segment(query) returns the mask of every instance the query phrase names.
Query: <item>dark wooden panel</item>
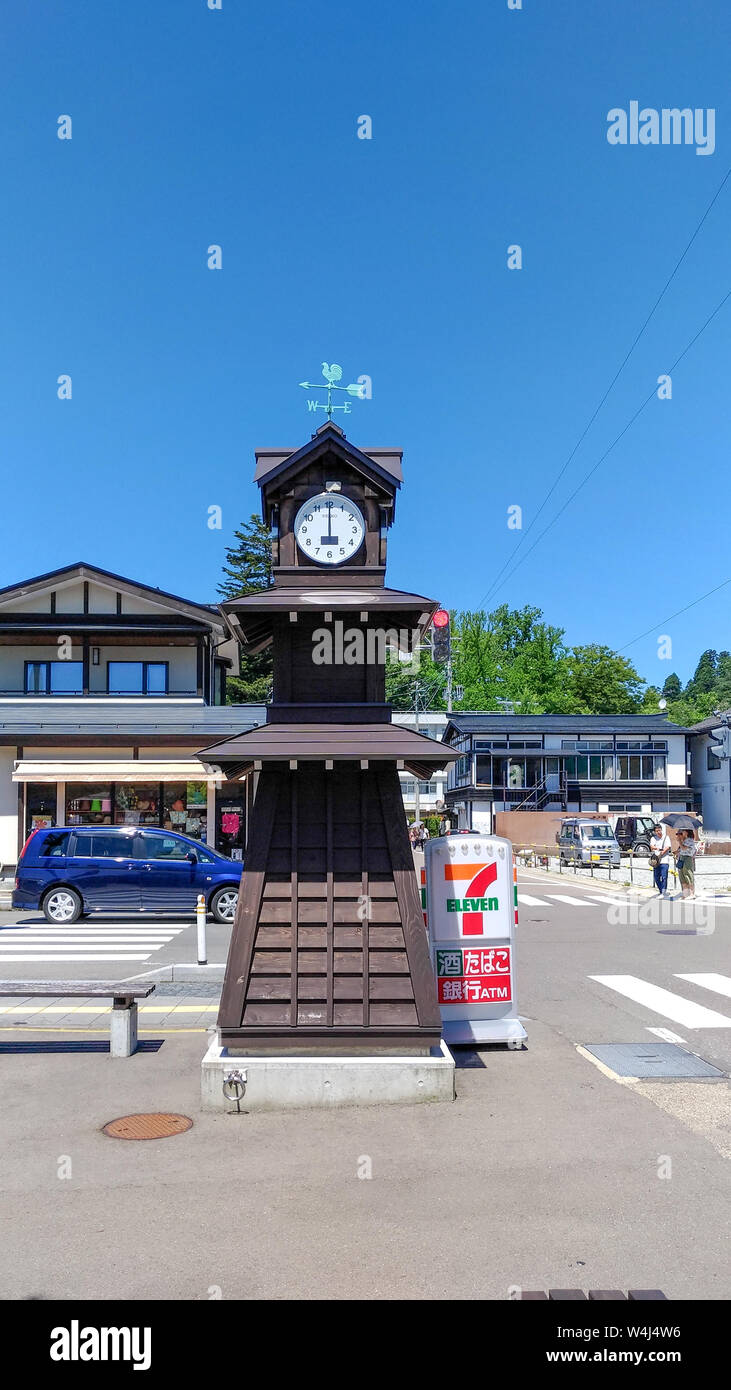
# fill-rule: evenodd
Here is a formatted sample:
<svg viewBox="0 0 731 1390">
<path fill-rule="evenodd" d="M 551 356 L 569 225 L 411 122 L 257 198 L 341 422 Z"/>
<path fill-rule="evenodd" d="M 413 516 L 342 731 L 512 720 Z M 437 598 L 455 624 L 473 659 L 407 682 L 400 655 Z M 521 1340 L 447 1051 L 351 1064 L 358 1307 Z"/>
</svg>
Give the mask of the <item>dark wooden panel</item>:
<svg viewBox="0 0 731 1390">
<path fill-rule="evenodd" d="M 279 927 L 275 926 L 260 926 L 257 934 L 256 945 L 257 949 L 268 949 L 285 948 L 289 950 L 292 944 L 292 928 L 288 925 Z"/>
<path fill-rule="evenodd" d="M 299 976 L 297 983 L 297 998 L 302 1001 L 325 1001 L 326 991 L 326 979 L 324 975 L 318 976 Z"/>
<path fill-rule="evenodd" d="M 333 1021 L 334 1025 L 360 1025 L 362 1021 L 362 1006 L 359 1002 L 355 1003 L 341 1002 L 335 1002 L 333 1008 Z"/>
<path fill-rule="evenodd" d="M 288 1003 L 247 1003 L 244 1010 L 243 1025 L 271 1026 L 288 1024 L 290 1019 L 290 1008 Z"/>
<path fill-rule="evenodd" d="M 252 975 L 257 974 L 273 975 L 278 974 L 291 974 L 291 951 L 264 951 L 257 949 L 254 953 L 251 970 Z"/>
<path fill-rule="evenodd" d="M 408 839 L 403 810 L 403 802 L 398 775 L 395 768 L 379 768 L 377 774 L 379 789 L 385 822 L 394 826 L 390 846 L 393 873 L 420 1026 L 432 1030 L 438 1041 L 441 1037 L 441 1018 L 434 975 L 431 963 L 414 868 L 413 854 Z"/>
<path fill-rule="evenodd" d="M 249 983 L 247 994 L 250 1001 L 274 1000 L 290 1000 L 291 994 L 290 980 L 287 976 L 275 977 L 260 977 L 252 978 Z"/>
<path fill-rule="evenodd" d="M 369 954 L 369 960 L 368 965 L 370 974 L 392 973 L 399 973 L 408 972 L 409 967 L 408 956 L 406 952 L 391 950 L 375 950 L 371 947 Z"/>
<path fill-rule="evenodd" d="M 297 1021 L 298 1025 L 318 1024 L 326 1027 L 330 1021 L 328 1004 L 324 1002 L 321 1004 L 312 1003 L 314 1004 L 305 1003 L 298 1005 L 297 1014 Z"/>
<path fill-rule="evenodd" d="M 371 977 L 369 979 L 369 989 L 370 999 L 383 1001 L 388 1000 L 413 1000 L 414 996 L 411 981 L 408 976 L 394 977 Z"/>
<path fill-rule="evenodd" d="M 587 1301 L 585 1293 L 581 1290 L 573 1289 L 548 1289 L 548 1296 L 550 1301 Z"/>
<path fill-rule="evenodd" d="M 300 925 L 298 931 L 298 938 L 300 948 L 326 949 L 327 937 L 325 923 L 320 926 L 304 925 Z"/>
<path fill-rule="evenodd" d="M 289 923 L 291 916 L 291 899 L 278 901 L 274 901 L 270 899 L 262 902 L 259 917 L 260 923 Z"/>
<path fill-rule="evenodd" d="M 371 949 L 386 948 L 405 949 L 404 935 L 401 927 L 385 927 L 375 926 L 371 924 L 369 936 Z"/>
<path fill-rule="evenodd" d="M 415 1025 L 419 1022 L 416 1007 L 410 1003 L 385 1003 L 372 1001 L 370 1007 L 370 1022 L 373 1027 L 396 1024 L 403 1025 Z"/>
<path fill-rule="evenodd" d="M 272 830 L 281 784 L 280 776 L 274 772 L 261 773 L 255 801 L 255 809 L 247 851 L 247 870 L 242 880 L 243 890 L 239 894 L 218 1016 L 219 1027 L 235 1028 L 241 1025 L 250 964 L 252 959 L 259 912 L 261 904 Z"/>
<path fill-rule="evenodd" d="M 626 1296 L 623 1292 L 615 1290 L 589 1290 L 588 1295 L 589 1301 L 626 1301 Z"/>
</svg>

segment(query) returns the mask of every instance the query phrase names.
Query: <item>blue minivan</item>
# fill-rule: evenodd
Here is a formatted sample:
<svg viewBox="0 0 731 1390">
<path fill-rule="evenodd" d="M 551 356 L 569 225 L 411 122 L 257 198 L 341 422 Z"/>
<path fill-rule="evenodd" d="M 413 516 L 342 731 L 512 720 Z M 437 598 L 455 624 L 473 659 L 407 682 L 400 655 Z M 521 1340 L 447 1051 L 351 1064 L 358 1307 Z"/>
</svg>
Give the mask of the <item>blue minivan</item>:
<svg viewBox="0 0 731 1390">
<path fill-rule="evenodd" d="M 207 909 L 219 923 L 232 923 L 235 913 L 243 864 L 230 859 L 187 837 L 160 828 L 115 827 L 43 828 L 32 832 L 19 858 L 12 903 L 14 909 L 42 909 L 48 922 L 60 925 L 71 924 L 84 915 L 111 912 L 140 912 L 193 913 L 198 895 L 204 894 Z"/>
</svg>

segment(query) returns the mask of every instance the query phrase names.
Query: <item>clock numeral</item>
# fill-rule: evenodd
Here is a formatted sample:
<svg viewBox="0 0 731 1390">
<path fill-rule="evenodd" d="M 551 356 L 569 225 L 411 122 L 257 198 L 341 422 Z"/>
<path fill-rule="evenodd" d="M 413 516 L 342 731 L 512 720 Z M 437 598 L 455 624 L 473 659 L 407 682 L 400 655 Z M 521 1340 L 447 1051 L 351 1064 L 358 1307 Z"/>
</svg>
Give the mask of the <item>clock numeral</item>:
<svg viewBox="0 0 731 1390">
<path fill-rule="evenodd" d="M 358 533 L 358 528 L 355 524 L 352 528 L 353 535 Z"/>
<path fill-rule="evenodd" d="M 311 546 L 311 543 L 312 545 L 311 539 L 307 539 L 306 544 L 307 546 Z"/>
<path fill-rule="evenodd" d="M 351 538 L 349 542 L 349 545 L 352 546 L 354 545 L 354 542 L 352 538 Z"/>
<path fill-rule="evenodd" d="M 340 547 L 339 553 L 342 555 L 346 554 L 345 553 L 345 549 L 344 547 Z"/>
</svg>

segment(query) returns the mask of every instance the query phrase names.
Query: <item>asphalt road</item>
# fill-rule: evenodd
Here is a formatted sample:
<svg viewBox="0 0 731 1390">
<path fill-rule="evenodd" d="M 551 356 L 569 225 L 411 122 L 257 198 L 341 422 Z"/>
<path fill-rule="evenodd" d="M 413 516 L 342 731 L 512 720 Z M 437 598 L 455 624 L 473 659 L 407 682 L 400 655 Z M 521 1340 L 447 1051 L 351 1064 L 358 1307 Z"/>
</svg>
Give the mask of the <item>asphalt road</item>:
<svg viewBox="0 0 731 1390">
<path fill-rule="evenodd" d="M 656 1028 L 725 1071 L 730 1069 L 729 908 L 718 907 L 712 932 L 697 906 L 682 921 L 642 926 L 614 919 L 629 908 L 595 887 L 530 871 L 520 874 L 517 999 L 529 1038 L 525 1051 L 490 1048 L 459 1051 L 455 1104 L 221 1116 L 200 1112 L 199 1066 L 207 1041 L 203 1031 L 161 1032 L 162 1047 L 121 1060 L 100 1052 L 40 1052 L 50 1033 L 2 1026 L 0 1051 L 0 1210 L 0 1297 L 129 1298 L 507 1299 L 511 1288 L 662 1288 L 669 1298 L 727 1299 L 731 1293 L 728 1252 L 730 1135 L 728 1080 L 627 1081 L 598 1066 L 581 1049 L 596 1043 L 660 1043 Z M 170 959 L 195 961 L 195 927 L 173 918 L 167 942 L 143 951 L 148 962 L 21 962 L 9 959 L 7 918 L 0 927 L 1 975 L 136 973 Z M 127 1143 L 105 1137 L 100 1127 L 116 1115 L 159 1110 L 181 1111 L 195 1121 L 189 1132 L 163 1142 Z M 210 927 L 210 959 L 223 960 L 229 929 Z"/>
</svg>

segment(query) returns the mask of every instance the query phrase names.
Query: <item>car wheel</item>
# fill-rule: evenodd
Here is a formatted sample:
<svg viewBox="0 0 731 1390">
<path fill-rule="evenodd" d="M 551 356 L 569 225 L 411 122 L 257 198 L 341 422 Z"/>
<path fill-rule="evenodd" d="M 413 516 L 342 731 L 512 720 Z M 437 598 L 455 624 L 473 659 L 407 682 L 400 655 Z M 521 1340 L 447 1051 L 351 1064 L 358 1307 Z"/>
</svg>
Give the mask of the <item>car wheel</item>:
<svg viewBox="0 0 731 1390">
<path fill-rule="evenodd" d="M 639 858 L 649 858 L 650 854 L 650 848 L 645 844 L 640 842 L 632 846 L 633 856 Z"/>
<path fill-rule="evenodd" d="M 43 901 L 43 911 L 47 921 L 56 925 L 63 925 L 75 922 L 82 914 L 82 901 L 80 896 L 74 889 L 64 887 L 51 890 L 45 897 Z"/>
<path fill-rule="evenodd" d="M 238 889 L 228 887 L 217 890 L 211 902 L 211 912 L 217 922 L 231 925 L 235 916 L 238 899 Z"/>
</svg>

